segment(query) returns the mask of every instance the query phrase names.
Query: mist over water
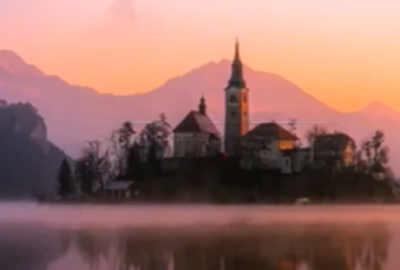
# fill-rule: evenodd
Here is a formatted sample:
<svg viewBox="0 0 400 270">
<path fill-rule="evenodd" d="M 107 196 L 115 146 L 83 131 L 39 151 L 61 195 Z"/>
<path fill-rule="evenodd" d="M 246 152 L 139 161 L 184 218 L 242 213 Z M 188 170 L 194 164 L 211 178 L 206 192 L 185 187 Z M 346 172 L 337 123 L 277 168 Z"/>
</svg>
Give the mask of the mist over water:
<svg viewBox="0 0 400 270">
<path fill-rule="evenodd" d="M 161 226 L 210 225 L 219 225 L 228 224 L 233 222 L 259 224 L 265 224 L 273 222 L 286 222 L 307 223 L 311 222 L 324 223 L 351 222 L 356 223 L 366 223 L 375 222 L 400 223 L 400 207 L 392 205 L 385 206 L 371 205 L 349 206 L 342 205 L 338 206 L 227 206 L 201 205 L 107 205 L 75 204 L 70 205 L 44 204 L 26 202 L 12 203 L 0 203 L 0 223 L 24 223 L 31 222 L 71 228 L 76 227 L 114 227 L 129 226 L 133 227 L 154 226 Z"/>
<path fill-rule="evenodd" d="M 163 205 L 50 205 L 25 202 L 0 203 L 0 269 L 15 270 L 84 270 L 89 269 L 110 270 L 114 269 L 123 270 L 135 269 L 142 270 L 215 270 L 254 270 L 263 269 L 278 270 L 291 265 L 292 269 L 333 270 L 397 270 L 400 264 L 395 254 L 400 248 L 400 207 L 394 206 L 260 206 Z"/>
</svg>

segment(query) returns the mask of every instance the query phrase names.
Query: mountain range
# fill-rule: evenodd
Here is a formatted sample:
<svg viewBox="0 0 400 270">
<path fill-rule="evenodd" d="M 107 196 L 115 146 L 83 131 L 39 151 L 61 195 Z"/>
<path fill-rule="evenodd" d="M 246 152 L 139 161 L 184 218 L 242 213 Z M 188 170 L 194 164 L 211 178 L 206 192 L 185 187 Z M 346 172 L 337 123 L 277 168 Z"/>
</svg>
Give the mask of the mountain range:
<svg viewBox="0 0 400 270">
<path fill-rule="evenodd" d="M 14 52 L 2 50 L 0 54 L 0 98 L 12 102 L 29 102 L 34 105 L 45 120 L 49 139 L 72 156 L 76 156 L 85 141 L 91 139 L 104 139 L 124 121 L 155 121 L 160 113 L 165 113 L 172 125 L 177 124 L 191 109 L 196 109 L 200 98 L 203 94 L 206 99 L 208 113 L 216 122 L 224 119 L 224 91 L 230 72 L 230 61 L 209 62 L 184 74 L 168 80 L 156 89 L 145 93 L 122 96 L 100 93 L 91 88 L 71 84 L 56 76 L 47 75 L 38 68 L 26 62 Z M 293 118 L 303 121 L 318 121 L 331 122 L 330 129 L 346 132 L 358 142 L 370 135 L 378 128 L 386 133 L 387 144 L 390 148 L 391 163 L 395 171 L 400 161 L 400 145 L 396 142 L 400 135 L 400 113 L 378 101 L 374 101 L 358 111 L 350 112 L 341 112 L 320 101 L 287 79 L 275 74 L 257 71 L 245 66 L 244 73 L 250 92 L 251 121 L 287 121 Z M 302 135 L 309 125 L 298 125 L 297 134 Z"/>
</svg>

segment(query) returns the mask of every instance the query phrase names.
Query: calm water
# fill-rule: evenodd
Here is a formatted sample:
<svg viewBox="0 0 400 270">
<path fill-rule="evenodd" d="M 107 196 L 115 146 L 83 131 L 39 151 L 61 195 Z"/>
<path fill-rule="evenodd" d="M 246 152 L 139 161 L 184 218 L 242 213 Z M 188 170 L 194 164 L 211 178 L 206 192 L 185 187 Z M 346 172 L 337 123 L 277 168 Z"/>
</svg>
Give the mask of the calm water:
<svg viewBox="0 0 400 270">
<path fill-rule="evenodd" d="M 48 206 L 26 203 L 1 203 L 0 208 L 0 270 L 84 270 L 88 269 L 115 270 L 135 269 L 140 270 L 258 270 L 301 269 L 324 270 L 398 270 L 400 266 L 400 258 L 398 254 L 400 247 L 400 207 L 354 206 L 327 207 L 323 206 L 271 207 L 159 206 Z"/>
</svg>

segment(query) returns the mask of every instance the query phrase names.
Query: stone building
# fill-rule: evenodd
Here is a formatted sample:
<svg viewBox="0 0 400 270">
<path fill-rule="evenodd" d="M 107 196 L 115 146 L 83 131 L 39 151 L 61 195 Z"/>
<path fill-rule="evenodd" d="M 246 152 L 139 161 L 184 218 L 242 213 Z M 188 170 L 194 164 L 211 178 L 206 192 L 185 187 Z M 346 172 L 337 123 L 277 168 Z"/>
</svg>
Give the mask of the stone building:
<svg viewBox="0 0 400 270">
<path fill-rule="evenodd" d="M 354 164 L 356 148 L 355 140 L 348 135 L 344 133 L 336 133 L 334 134 L 329 134 L 316 136 L 313 141 L 311 149 L 312 153 L 312 161 L 315 163 L 321 163 L 329 165 L 343 166 L 345 167 Z"/>
<path fill-rule="evenodd" d="M 263 123 L 256 126 L 241 138 L 240 148 L 241 154 L 241 163 L 243 167 L 250 169 L 254 168 L 273 169 L 278 169 L 285 171 L 292 167 L 292 155 L 287 154 L 289 150 L 295 150 L 297 138 L 296 136 L 276 123 L 270 122 L 272 123 Z"/>
<path fill-rule="evenodd" d="M 204 97 L 202 97 L 199 106 L 198 111 L 190 111 L 182 121 L 177 125 L 173 131 L 174 135 L 174 157 L 197 157 L 214 156 L 219 154 L 221 150 L 221 138 L 218 130 L 213 122 L 207 114 L 206 103 Z"/>
</svg>

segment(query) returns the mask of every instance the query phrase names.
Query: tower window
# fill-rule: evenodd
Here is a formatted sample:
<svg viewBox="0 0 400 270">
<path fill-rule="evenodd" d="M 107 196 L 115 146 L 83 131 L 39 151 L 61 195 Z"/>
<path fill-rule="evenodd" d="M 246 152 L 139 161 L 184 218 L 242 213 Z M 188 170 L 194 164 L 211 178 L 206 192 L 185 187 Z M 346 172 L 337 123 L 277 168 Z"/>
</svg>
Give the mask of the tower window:
<svg viewBox="0 0 400 270">
<path fill-rule="evenodd" d="M 237 96 L 235 95 L 231 95 L 229 101 L 232 103 L 236 103 L 237 101 Z"/>
<path fill-rule="evenodd" d="M 236 111 L 231 111 L 231 117 L 236 117 Z"/>
</svg>

